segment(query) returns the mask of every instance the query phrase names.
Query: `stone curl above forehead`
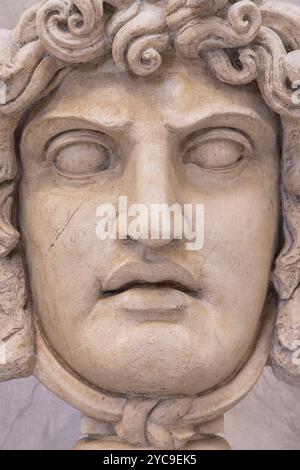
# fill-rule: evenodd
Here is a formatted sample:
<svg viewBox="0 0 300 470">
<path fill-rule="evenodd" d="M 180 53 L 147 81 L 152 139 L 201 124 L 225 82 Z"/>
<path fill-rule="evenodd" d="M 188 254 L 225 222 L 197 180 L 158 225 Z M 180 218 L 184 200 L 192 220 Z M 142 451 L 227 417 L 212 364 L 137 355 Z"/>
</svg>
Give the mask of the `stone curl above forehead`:
<svg viewBox="0 0 300 470">
<path fill-rule="evenodd" d="M 34 6 L 23 14 L 11 38 L 9 55 L 6 47 L 6 58 L 1 60 L 0 79 L 7 85 L 6 96 L 7 101 L 0 109 L 5 114 L 28 106 L 49 84 L 54 85 L 62 71 L 73 65 L 102 60 L 110 53 L 119 70 L 128 70 L 140 76 L 151 75 L 162 65 L 164 52 L 171 48 L 175 49 L 179 56 L 196 58 L 200 55 L 204 56 L 219 79 L 229 84 L 240 85 L 256 80 L 267 103 L 277 112 L 300 117 L 300 106 L 295 106 L 292 99 L 294 90 L 290 86 L 300 75 L 299 60 L 300 35 L 298 26 L 300 19 L 299 8 L 274 1 L 222 0 L 162 0 L 158 1 L 130 0 L 49 0 Z"/>
</svg>

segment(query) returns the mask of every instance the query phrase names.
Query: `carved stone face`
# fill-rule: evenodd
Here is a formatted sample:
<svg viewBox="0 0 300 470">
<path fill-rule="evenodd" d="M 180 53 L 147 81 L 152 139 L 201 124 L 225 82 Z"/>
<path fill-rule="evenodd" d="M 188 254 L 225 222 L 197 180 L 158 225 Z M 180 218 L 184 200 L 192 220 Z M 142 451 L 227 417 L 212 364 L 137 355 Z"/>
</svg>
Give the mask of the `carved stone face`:
<svg viewBox="0 0 300 470">
<path fill-rule="evenodd" d="M 23 173 L 21 188 L 21 229 L 24 241 L 34 308 L 50 345 L 70 368 L 90 383 L 110 392 L 160 395 L 195 394 L 213 387 L 228 379 L 246 359 L 259 329 L 277 242 L 278 210 L 278 173 L 277 122 L 253 87 L 229 87 L 214 79 L 199 61 L 178 64 L 170 56 L 161 71 L 149 78 L 140 78 L 126 73 L 120 74 L 109 61 L 101 67 L 88 66 L 71 72 L 57 92 L 45 101 L 37 114 L 31 116 L 24 129 L 21 146 Z M 128 195 L 128 203 L 205 204 L 205 247 L 198 252 L 185 250 L 185 240 L 100 240 L 96 238 L 97 206 L 107 201 L 117 206 L 119 195 Z"/>
</svg>

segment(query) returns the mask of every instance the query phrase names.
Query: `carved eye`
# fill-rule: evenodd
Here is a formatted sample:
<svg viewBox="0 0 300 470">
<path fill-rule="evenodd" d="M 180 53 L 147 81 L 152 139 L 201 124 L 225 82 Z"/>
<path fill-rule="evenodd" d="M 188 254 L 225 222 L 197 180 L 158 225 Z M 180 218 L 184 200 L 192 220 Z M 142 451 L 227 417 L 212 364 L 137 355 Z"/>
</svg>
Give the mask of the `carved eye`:
<svg viewBox="0 0 300 470">
<path fill-rule="evenodd" d="M 109 138 L 95 131 L 70 131 L 59 136 L 52 140 L 49 146 L 47 154 L 47 160 L 52 162 L 58 172 L 64 176 L 73 179 L 79 179 L 86 178 L 109 169 L 113 167 L 115 162 L 115 156 L 112 143 Z"/>
<path fill-rule="evenodd" d="M 222 170 L 229 170 L 236 167 L 241 162 L 251 155 L 253 151 L 250 141 L 240 132 L 232 129 L 214 129 L 210 130 L 207 130 L 194 138 L 188 144 L 183 158 L 184 164 L 193 164 L 199 167 L 213 171 Z"/>
</svg>

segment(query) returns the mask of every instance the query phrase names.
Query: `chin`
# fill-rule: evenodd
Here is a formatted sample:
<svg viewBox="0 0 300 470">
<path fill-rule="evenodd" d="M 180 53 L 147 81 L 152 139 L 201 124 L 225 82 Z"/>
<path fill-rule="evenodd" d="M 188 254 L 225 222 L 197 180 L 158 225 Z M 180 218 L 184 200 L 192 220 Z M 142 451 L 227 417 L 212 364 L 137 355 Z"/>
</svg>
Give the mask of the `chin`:
<svg viewBox="0 0 300 470">
<path fill-rule="evenodd" d="M 111 368 L 111 375 L 112 379 L 106 381 L 99 377 L 96 385 L 102 390 L 110 393 L 123 395 L 124 394 L 135 396 L 169 397 L 174 396 L 192 396 L 208 390 L 218 385 L 222 380 L 217 383 L 210 378 L 211 372 L 198 367 L 196 375 L 192 364 L 190 369 L 184 368 L 180 363 L 176 370 L 166 367 L 160 367 L 159 371 L 155 367 L 157 360 L 153 359 L 152 362 L 150 358 L 145 365 L 148 369 L 147 373 L 142 369 L 133 370 L 118 364 Z M 141 360 L 141 366 L 147 361 Z M 113 377 L 117 377 L 117 381 L 113 380 Z"/>
<path fill-rule="evenodd" d="M 71 365 L 74 370 L 86 380 L 103 390 L 111 393 L 150 396 L 176 396 L 195 395 L 214 387 L 227 378 L 233 371 L 224 369 L 224 363 L 219 361 L 222 355 L 214 356 L 214 346 L 207 347 L 207 343 L 203 337 L 195 337 L 190 330 L 185 327 L 178 325 L 147 324 L 115 336 L 107 349 L 102 345 L 89 343 L 88 364 L 75 361 Z"/>
</svg>

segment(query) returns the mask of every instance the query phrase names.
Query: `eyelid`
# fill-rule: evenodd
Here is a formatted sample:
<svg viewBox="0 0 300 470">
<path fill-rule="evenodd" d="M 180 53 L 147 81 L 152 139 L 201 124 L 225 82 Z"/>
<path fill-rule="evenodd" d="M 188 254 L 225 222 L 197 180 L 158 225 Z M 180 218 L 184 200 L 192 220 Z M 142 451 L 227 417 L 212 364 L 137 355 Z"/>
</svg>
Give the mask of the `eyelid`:
<svg viewBox="0 0 300 470">
<path fill-rule="evenodd" d="M 60 150 L 73 144 L 86 142 L 89 143 L 94 143 L 103 147 L 110 151 L 112 154 L 116 154 L 116 149 L 111 139 L 107 136 L 96 131 L 88 130 L 71 130 L 73 131 L 68 131 L 53 137 L 46 145 L 46 162 L 52 162 L 54 158 Z"/>
<path fill-rule="evenodd" d="M 250 156 L 254 151 L 254 146 L 249 136 L 240 130 L 231 128 L 223 128 L 219 127 L 217 128 L 205 129 L 199 132 L 192 134 L 192 136 L 188 136 L 183 142 L 183 148 L 184 152 L 191 148 L 197 144 L 203 143 L 212 140 L 228 140 L 236 142 L 242 145 Z"/>
</svg>

